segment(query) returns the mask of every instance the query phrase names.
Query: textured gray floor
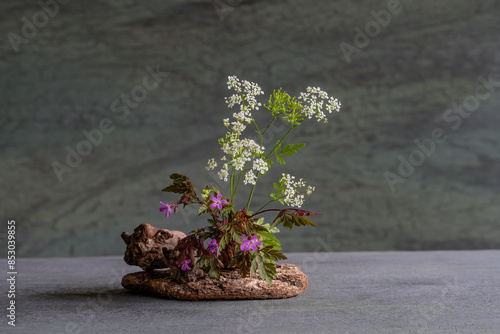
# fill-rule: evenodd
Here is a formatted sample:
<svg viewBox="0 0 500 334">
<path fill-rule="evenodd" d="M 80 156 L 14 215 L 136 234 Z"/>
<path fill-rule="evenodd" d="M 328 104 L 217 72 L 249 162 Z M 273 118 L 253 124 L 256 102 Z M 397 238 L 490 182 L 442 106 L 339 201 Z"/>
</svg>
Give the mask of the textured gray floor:
<svg viewBox="0 0 500 334">
<path fill-rule="evenodd" d="M 287 262 L 299 265 L 310 278 L 309 286 L 300 296 L 284 300 L 184 302 L 139 295 L 128 292 L 120 286 L 121 277 L 126 273 L 136 271 L 136 267 L 129 267 L 118 257 L 18 259 L 17 327 L 8 329 L 4 319 L 0 325 L 1 333 L 245 333 L 341 333 L 346 334 L 369 333 L 498 333 L 500 326 L 500 251 L 449 251 L 444 252 L 291 253 Z"/>
</svg>

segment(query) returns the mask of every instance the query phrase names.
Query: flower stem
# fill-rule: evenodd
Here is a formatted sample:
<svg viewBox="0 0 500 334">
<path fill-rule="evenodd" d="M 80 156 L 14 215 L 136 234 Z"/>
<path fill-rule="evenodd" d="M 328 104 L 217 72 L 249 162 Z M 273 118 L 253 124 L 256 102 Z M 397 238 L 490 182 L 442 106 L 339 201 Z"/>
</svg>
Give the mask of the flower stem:
<svg viewBox="0 0 500 334">
<path fill-rule="evenodd" d="M 265 129 L 262 133 L 262 135 L 264 135 L 273 122 L 276 120 L 276 117 L 273 117 L 272 119 Z"/>
<path fill-rule="evenodd" d="M 230 182 L 231 200 L 233 202 L 234 197 L 236 190 L 234 187 L 235 169 L 233 166 L 231 170 Z"/>
<path fill-rule="evenodd" d="M 249 198 L 246 206 L 247 210 L 248 211 L 251 200 L 252 199 L 256 184 L 256 182 L 260 174 L 260 172 L 259 172 L 256 174 L 255 183 L 252 187 L 251 192 L 249 196 Z"/>
<path fill-rule="evenodd" d="M 255 214 L 261 213 L 259 212 L 264 209 L 266 206 L 275 201 L 277 200 L 274 199 L 272 199 L 267 202 L 267 203 L 257 210 Z"/>
<path fill-rule="evenodd" d="M 266 160 L 270 158 L 273 155 L 271 154 L 275 154 L 275 151 L 278 145 L 279 144 L 285 140 L 285 139 L 290 133 L 294 128 L 293 124 L 291 127 L 285 135 L 278 141 L 277 142 L 273 149 L 269 153 L 265 158 Z"/>
<path fill-rule="evenodd" d="M 239 186 L 240 182 L 243 172 L 243 171 L 244 170 L 240 171 L 240 173 L 237 184 L 236 185 L 234 191 L 235 194 Z"/>
</svg>

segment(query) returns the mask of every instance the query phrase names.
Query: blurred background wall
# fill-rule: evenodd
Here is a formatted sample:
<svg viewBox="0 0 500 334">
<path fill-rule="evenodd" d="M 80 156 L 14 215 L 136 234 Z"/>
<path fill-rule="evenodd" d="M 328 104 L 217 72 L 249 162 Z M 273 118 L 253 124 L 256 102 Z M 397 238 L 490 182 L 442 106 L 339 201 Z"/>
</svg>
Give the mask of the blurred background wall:
<svg viewBox="0 0 500 334">
<path fill-rule="evenodd" d="M 208 158 L 220 156 L 217 139 L 226 133 L 221 120 L 233 114 L 225 105 L 228 74 L 259 83 L 267 95 L 280 86 L 292 95 L 316 85 L 343 102 L 341 113 L 330 115 L 328 125 L 311 121 L 298 128 L 293 142 L 306 142 L 306 148 L 290 160 L 284 170 L 316 186 L 316 191 L 306 202 L 304 208 L 325 214 L 316 218 L 317 228 L 299 228 L 279 234 L 285 251 L 414 250 L 500 248 L 500 6 L 498 1 L 322 0 L 231 1 L 45 0 L 0 1 L 1 50 L 0 55 L 0 152 L 1 220 L 16 219 L 18 255 L 27 256 L 61 256 L 120 255 L 125 249 L 119 234 L 147 221 L 158 227 L 188 231 L 206 223 L 189 209 L 167 219 L 158 211 L 160 201 L 176 201 L 177 197 L 160 192 L 169 182 L 168 175 L 177 171 L 189 176 L 199 189 L 209 183 L 225 188 L 204 167 Z M 263 203 L 272 189 L 261 184 L 254 195 L 256 204 Z M 104 135 L 94 137 L 95 145 L 80 144 L 97 129 Z M 269 182 L 277 181 L 283 170 L 277 169 L 265 176 Z M 85 156 L 66 158 L 72 150 L 85 152 Z M 271 134 L 275 140 L 282 130 L 278 127 Z"/>
</svg>

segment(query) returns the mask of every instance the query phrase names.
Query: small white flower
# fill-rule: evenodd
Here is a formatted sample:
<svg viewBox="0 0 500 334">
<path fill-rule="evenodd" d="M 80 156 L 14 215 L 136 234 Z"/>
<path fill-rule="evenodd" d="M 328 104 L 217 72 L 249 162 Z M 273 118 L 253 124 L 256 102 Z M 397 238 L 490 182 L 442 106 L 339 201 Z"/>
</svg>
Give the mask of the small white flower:
<svg viewBox="0 0 500 334">
<path fill-rule="evenodd" d="M 222 151 L 226 154 L 230 154 L 230 147 L 229 143 L 225 142 L 224 142 L 221 147 Z"/>
<path fill-rule="evenodd" d="M 239 171 L 243 170 L 246 162 L 246 159 L 243 157 L 240 157 L 236 158 L 231 161 L 231 165 L 238 171 Z"/>
<path fill-rule="evenodd" d="M 307 93 L 300 93 L 299 100 L 303 101 L 302 105 L 303 107 L 302 112 L 304 116 L 310 119 L 314 116 L 316 117 L 318 122 L 323 120 L 326 124 L 328 121 L 325 114 L 323 110 L 325 106 L 325 108 L 328 113 L 330 113 L 334 110 L 338 112 L 340 109 L 340 102 L 335 98 L 331 97 L 329 98 L 327 93 L 323 91 L 318 87 L 307 87 Z"/>
<path fill-rule="evenodd" d="M 286 188 L 282 190 L 282 194 L 285 196 L 284 201 L 287 205 L 299 208 L 303 205 L 304 201 L 304 195 L 299 192 L 299 188 L 305 187 L 306 185 L 302 178 L 298 181 L 294 181 L 295 177 L 288 174 L 283 173 L 280 181 L 280 185 Z M 310 195 L 314 189 L 314 187 L 308 186 L 306 190 L 306 194 Z"/>
<path fill-rule="evenodd" d="M 253 170 L 249 170 L 245 175 L 244 184 L 250 184 L 255 185 L 256 183 L 256 176 L 253 172 Z"/>
<path fill-rule="evenodd" d="M 253 161 L 253 170 L 255 170 L 259 172 L 259 173 L 263 175 L 266 174 L 269 168 L 267 162 L 264 160 L 260 158 Z"/>
<path fill-rule="evenodd" d="M 227 182 L 229 174 L 228 169 L 228 164 L 224 164 L 223 167 L 218 173 L 219 178 Z"/>
<path fill-rule="evenodd" d="M 307 195 L 311 195 L 312 193 L 315 189 L 315 187 L 308 186 L 306 192 Z"/>
<path fill-rule="evenodd" d="M 231 125 L 232 125 L 232 129 L 235 133 L 239 135 L 244 131 L 246 127 L 243 123 L 239 122 L 232 122 Z"/>
<path fill-rule="evenodd" d="M 207 170 L 214 170 L 216 166 L 217 168 L 217 163 L 216 163 L 214 158 L 210 158 L 212 159 L 209 159 L 206 167 L 204 168 Z"/>
</svg>

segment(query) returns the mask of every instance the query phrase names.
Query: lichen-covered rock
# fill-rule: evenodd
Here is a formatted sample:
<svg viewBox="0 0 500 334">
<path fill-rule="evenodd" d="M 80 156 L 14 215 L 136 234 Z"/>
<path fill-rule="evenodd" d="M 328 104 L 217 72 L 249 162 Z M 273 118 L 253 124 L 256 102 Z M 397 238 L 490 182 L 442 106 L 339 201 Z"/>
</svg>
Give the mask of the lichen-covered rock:
<svg viewBox="0 0 500 334">
<path fill-rule="evenodd" d="M 174 230 L 160 229 L 148 224 L 144 223 L 135 228 L 133 234 L 124 231 L 121 236 L 127 246 L 124 257 L 125 262 L 130 265 L 136 265 L 146 271 L 151 271 L 156 269 L 177 267 L 174 262 L 178 254 L 174 249 L 182 238 L 187 237 L 183 232 Z"/>
<path fill-rule="evenodd" d="M 174 279 L 174 274 L 169 270 L 160 270 L 152 272 L 138 272 L 125 275 L 122 280 L 122 286 L 128 290 L 167 298 L 183 300 L 205 300 L 228 299 L 268 299 L 287 298 L 297 296 L 305 290 L 308 284 L 308 279 L 298 266 L 291 264 L 276 264 L 277 275 L 270 286 L 266 281 L 261 279 L 257 273 L 252 277 L 243 278 L 238 270 L 221 269 L 220 280 L 204 273 L 192 282 L 180 283 Z"/>
</svg>

